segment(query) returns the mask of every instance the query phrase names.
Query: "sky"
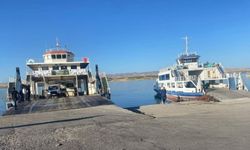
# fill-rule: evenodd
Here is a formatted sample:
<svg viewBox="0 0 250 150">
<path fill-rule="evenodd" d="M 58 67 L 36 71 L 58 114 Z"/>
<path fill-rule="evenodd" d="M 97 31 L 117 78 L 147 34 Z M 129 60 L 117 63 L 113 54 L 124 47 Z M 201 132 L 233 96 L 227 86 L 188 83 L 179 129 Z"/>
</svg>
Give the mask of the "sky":
<svg viewBox="0 0 250 150">
<path fill-rule="evenodd" d="M 184 51 L 184 40 L 181 38 L 187 35 L 189 38 L 189 47 L 191 52 L 197 52 L 201 57 L 202 62 L 208 61 L 222 63 L 224 67 L 250 67 L 250 0 L 208 0 L 204 1 L 200 0 L 21 0 L 0 0 L 0 81 L 7 81 L 9 76 L 15 76 L 15 67 L 20 67 L 23 75 L 25 74 L 25 66 L 26 60 L 30 58 L 42 60 L 42 55 L 47 49 L 55 46 L 56 37 L 60 40 L 61 45 L 66 45 L 76 56 L 79 61 L 83 57 L 89 57 L 92 69 L 95 64 L 98 64 L 101 71 L 108 73 L 120 73 L 133 72 L 156 71 L 162 68 L 175 64 L 176 57 Z"/>
</svg>

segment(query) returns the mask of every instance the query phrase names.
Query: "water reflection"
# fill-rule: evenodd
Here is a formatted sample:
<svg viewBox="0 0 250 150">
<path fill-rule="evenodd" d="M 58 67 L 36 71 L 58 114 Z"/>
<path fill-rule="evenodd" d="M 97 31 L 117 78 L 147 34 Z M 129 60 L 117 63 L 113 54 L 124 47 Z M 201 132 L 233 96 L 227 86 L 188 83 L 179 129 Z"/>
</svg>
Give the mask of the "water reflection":
<svg viewBox="0 0 250 150">
<path fill-rule="evenodd" d="M 0 89 L 0 115 L 1 115 L 5 112 L 6 108 L 5 104 L 6 102 L 6 89 Z"/>
<path fill-rule="evenodd" d="M 112 92 L 111 100 L 117 105 L 124 108 L 136 107 L 144 105 L 157 104 L 163 103 L 162 102 L 162 100 L 160 98 L 155 95 L 156 94 L 154 90 L 153 91 L 153 86 L 155 82 L 155 80 L 133 80 L 135 81 L 117 82 L 110 82 L 111 94 Z"/>
</svg>

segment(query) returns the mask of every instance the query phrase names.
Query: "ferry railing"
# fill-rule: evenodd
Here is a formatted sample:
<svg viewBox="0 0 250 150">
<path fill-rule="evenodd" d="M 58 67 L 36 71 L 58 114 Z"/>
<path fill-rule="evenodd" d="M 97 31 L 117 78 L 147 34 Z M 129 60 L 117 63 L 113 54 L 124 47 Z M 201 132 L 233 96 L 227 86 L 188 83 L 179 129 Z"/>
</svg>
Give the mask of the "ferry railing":
<svg viewBox="0 0 250 150">
<path fill-rule="evenodd" d="M 227 79 L 231 76 L 230 75 L 224 74 L 222 75 L 216 75 L 203 78 L 201 79 L 204 80 L 209 80 L 214 79 L 219 80 L 222 79 L 220 80 Z"/>
<path fill-rule="evenodd" d="M 36 59 L 30 58 L 29 57 L 26 61 L 26 64 L 39 63 L 43 63 L 45 61 L 43 59 L 39 59 L 35 58 Z"/>
<path fill-rule="evenodd" d="M 69 75 L 83 75 L 84 74 L 85 75 L 86 74 L 87 76 L 88 72 L 86 69 L 75 69 L 73 70 L 69 70 Z"/>
<path fill-rule="evenodd" d="M 26 59 L 26 64 L 39 63 L 44 63 L 44 59 L 42 58 L 33 58 L 35 59 L 31 58 L 27 58 L 29 59 Z M 79 61 L 83 61 L 84 58 L 87 58 L 87 62 L 89 63 L 89 59 L 86 57 L 76 57 L 72 60 L 78 62 Z"/>
<path fill-rule="evenodd" d="M 35 71 L 31 71 L 26 74 L 31 75 L 37 77 L 47 76 L 60 75 L 87 75 L 87 73 L 88 73 L 86 69 L 74 69 L 70 70 L 49 70 Z"/>
<path fill-rule="evenodd" d="M 187 81 L 191 80 L 194 81 L 198 81 L 198 77 L 195 75 L 191 76 L 184 77 L 184 76 L 179 77 L 175 77 L 175 81 Z"/>
<path fill-rule="evenodd" d="M 184 77 L 175 77 L 175 81 L 185 81 L 187 79 Z"/>
</svg>

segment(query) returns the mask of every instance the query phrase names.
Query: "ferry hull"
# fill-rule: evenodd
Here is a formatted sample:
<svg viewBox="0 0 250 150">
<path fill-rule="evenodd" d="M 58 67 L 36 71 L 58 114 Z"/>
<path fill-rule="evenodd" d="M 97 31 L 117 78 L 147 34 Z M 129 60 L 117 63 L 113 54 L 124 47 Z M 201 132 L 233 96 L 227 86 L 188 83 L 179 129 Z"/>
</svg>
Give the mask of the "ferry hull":
<svg viewBox="0 0 250 150">
<path fill-rule="evenodd" d="M 185 101 L 197 100 L 204 101 L 210 101 L 211 98 L 209 97 L 211 96 L 205 95 L 202 93 L 193 93 L 179 92 L 171 91 L 167 91 L 167 92 L 166 96 L 168 100 L 176 102 Z M 156 94 L 161 95 L 161 91 L 156 89 L 153 89 L 158 93 Z"/>
<path fill-rule="evenodd" d="M 167 99 L 171 101 L 177 102 L 186 101 L 190 101 L 194 100 L 199 101 L 209 101 L 210 97 L 206 95 L 200 96 L 183 96 L 173 95 L 167 94 Z"/>
</svg>

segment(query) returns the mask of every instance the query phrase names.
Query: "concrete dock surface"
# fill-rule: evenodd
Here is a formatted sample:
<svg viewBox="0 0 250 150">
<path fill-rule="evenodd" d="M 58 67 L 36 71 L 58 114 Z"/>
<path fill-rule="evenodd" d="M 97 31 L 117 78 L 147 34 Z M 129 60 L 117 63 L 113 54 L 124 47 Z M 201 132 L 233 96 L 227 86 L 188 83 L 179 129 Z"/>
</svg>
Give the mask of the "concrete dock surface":
<svg viewBox="0 0 250 150">
<path fill-rule="evenodd" d="M 33 150 L 40 149 L 45 150 L 52 149 L 69 150 L 77 149 L 126 150 L 143 149 L 190 150 L 208 150 L 212 149 L 219 150 L 246 150 L 250 149 L 250 116 L 250 98 L 245 97 L 236 99 L 227 100 L 220 102 L 190 102 L 152 105 L 139 107 L 142 114 L 135 113 L 118 107 L 114 105 L 105 105 L 93 107 L 48 112 L 34 113 L 6 116 L 0 117 L 0 149 L 28 149 Z"/>
<path fill-rule="evenodd" d="M 230 90 L 226 88 L 218 88 L 214 89 L 209 89 L 207 94 L 211 96 L 213 96 L 217 99 L 221 101 L 226 100 L 237 99 L 242 98 L 246 98 L 244 97 L 250 98 L 250 92 L 249 92 L 242 90 Z"/>
</svg>

